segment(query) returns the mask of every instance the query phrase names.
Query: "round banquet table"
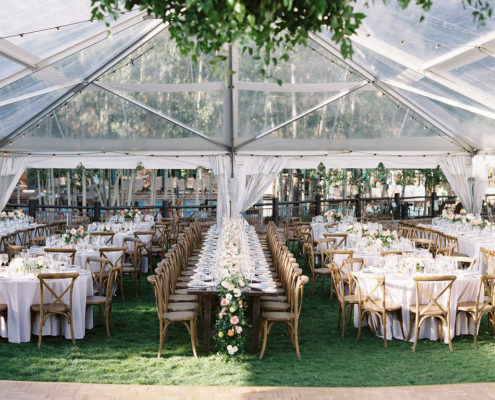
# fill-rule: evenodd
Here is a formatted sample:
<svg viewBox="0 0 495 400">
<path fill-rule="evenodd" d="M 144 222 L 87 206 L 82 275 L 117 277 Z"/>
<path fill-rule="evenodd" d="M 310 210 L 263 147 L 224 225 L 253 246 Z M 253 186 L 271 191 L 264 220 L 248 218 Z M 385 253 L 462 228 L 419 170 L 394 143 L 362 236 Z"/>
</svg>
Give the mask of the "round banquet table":
<svg viewBox="0 0 495 400">
<path fill-rule="evenodd" d="M 0 326 L 0 332 L 3 337 L 14 343 L 29 342 L 31 338 L 31 334 L 38 335 L 39 331 L 39 313 L 34 321 L 31 332 L 31 305 L 40 303 L 40 282 L 36 276 L 24 276 L 8 277 L 0 276 L 0 302 L 8 305 L 8 319 L 7 323 L 2 319 Z M 86 309 L 86 297 L 93 294 L 93 288 L 91 274 L 85 271 L 79 271 L 80 275 L 75 281 L 73 291 L 73 319 L 75 339 L 82 339 L 85 335 L 85 330 L 93 327 L 92 307 Z M 49 335 L 56 336 L 60 334 L 58 317 L 53 316 L 48 319 L 43 328 L 43 335 Z M 70 282 L 70 279 L 59 279 L 49 283 L 56 293 L 61 293 Z M 62 328 L 63 334 L 66 339 L 71 338 L 69 325 L 63 316 Z M 44 304 L 53 300 L 53 296 L 45 289 L 44 294 Z M 67 292 L 62 299 L 68 303 L 69 297 Z"/>
<path fill-rule="evenodd" d="M 477 273 L 468 273 L 458 275 L 452 286 L 450 312 L 451 339 L 458 335 L 469 334 L 473 334 L 474 330 L 472 322 L 468 325 L 467 316 L 462 312 L 456 317 L 457 302 L 476 301 L 480 279 Z M 385 282 L 387 299 L 402 306 L 401 310 L 405 335 L 407 335 L 410 323 L 414 324 L 414 319 L 410 320 L 409 313 L 409 308 L 416 304 L 416 298 L 415 283 L 411 275 L 391 274 L 387 273 Z M 438 319 L 429 318 L 422 323 L 419 332 L 419 339 L 439 340 Z M 398 339 L 405 340 L 401 333 L 399 320 L 396 313 L 388 313 L 386 326 L 387 332 L 387 340 Z M 435 295 L 443 290 L 445 283 L 438 282 L 424 283 L 422 284 Z M 361 285 L 368 291 L 373 289 L 376 284 L 374 280 L 361 279 Z M 425 304 L 430 300 L 424 294 L 420 292 L 420 303 Z M 358 315 L 357 306 L 355 306 L 354 321 L 355 327 L 358 327 Z M 446 344 L 448 342 L 446 325 L 443 328 L 443 337 Z M 440 299 L 440 304 L 446 305 L 446 297 L 444 294 Z M 414 341 L 414 328 L 411 334 L 410 341 Z"/>
</svg>

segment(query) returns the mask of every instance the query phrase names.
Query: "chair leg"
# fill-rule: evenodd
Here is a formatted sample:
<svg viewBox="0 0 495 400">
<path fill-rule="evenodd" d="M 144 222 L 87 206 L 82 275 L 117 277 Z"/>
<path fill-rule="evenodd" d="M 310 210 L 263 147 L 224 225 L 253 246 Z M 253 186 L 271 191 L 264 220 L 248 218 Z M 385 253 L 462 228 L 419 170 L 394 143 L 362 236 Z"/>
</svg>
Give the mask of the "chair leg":
<svg viewBox="0 0 495 400">
<path fill-rule="evenodd" d="M 293 332 L 295 347 L 297 357 L 299 360 L 301 359 L 299 347 L 298 340 L 298 322 L 297 319 L 294 323 L 293 330 Z"/>
<path fill-rule="evenodd" d="M 68 321 L 70 326 L 70 330 L 72 342 L 75 346 L 76 343 L 74 335 L 73 322 L 73 317 L 72 312 L 71 312 L 68 318 Z"/>
<path fill-rule="evenodd" d="M 42 335 L 43 321 L 43 315 L 44 314 L 40 313 L 40 318 L 39 331 L 38 344 L 38 348 L 40 348 L 42 339 Z"/>
<path fill-rule="evenodd" d="M 316 281 L 316 276 L 313 272 L 312 277 L 312 290 L 311 294 L 313 298 L 314 296 L 314 292 Z"/>
<path fill-rule="evenodd" d="M 412 331 L 413 324 L 411 323 L 413 322 L 412 318 L 412 314 L 413 313 L 409 312 L 409 325 L 408 332 L 406 340 L 408 342 L 410 339 Z"/>
<path fill-rule="evenodd" d="M 419 334 L 419 316 L 416 312 L 415 315 L 415 322 L 414 320 L 415 328 L 415 335 L 413 349 L 412 351 L 415 352 L 417 347 L 418 338 Z"/>
<path fill-rule="evenodd" d="M 120 271 L 120 289 L 121 293 L 122 301 L 125 301 L 125 298 L 123 284 L 123 272 L 121 268 Z"/>
<path fill-rule="evenodd" d="M 193 353 L 195 358 L 198 358 L 196 347 L 195 328 L 195 324 L 194 320 L 191 320 L 190 323 L 190 332 L 191 342 Z"/>
<path fill-rule="evenodd" d="M 259 359 L 262 360 L 266 349 L 267 340 L 268 332 L 268 320 L 263 320 L 262 325 L 263 335 L 263 339 L 262 348 L 260 354 Z"/>
<path fill-rule="evenodd" d="M 447 335 L 449 347 L 449 349 L 452 353 L 453 349 L 451 337 L 450 326 L 450 315 L 448 314 L 446 318 L 447 322 Z"/>
<path fill-rule="evenodd" d="M 156 358 L 161 358 L 162 354 L 162 350 L 164 343 L 164 321 L 160 320 L 159 335 L 160 335 L 159 340 L 159 346 L 158 357 Z"/>
<path fill-rule="evenodd" d="M 359 341 L 362 329 L 362 320 L 363 314 L 361 310 L 359 310 L 358 328 L 358 332 L 356 340 L 357 343 Z"/>
<path fill-rule="evenodd" d="M 109 324 L 111 316 L 111 304 L 107 305 L 106 306 L 105 319 L 106 327 L 107 337 L 110 337 L 110 328 Z"/>
<path fill-rule="evenodd" d="M 387 322 L 387 315 L 385 311 L 381 316 L 381 323 L 383 332 L 384 342 L 384 347 L 387 348 L 387 328 L 386 324 Z"/>
</svg>

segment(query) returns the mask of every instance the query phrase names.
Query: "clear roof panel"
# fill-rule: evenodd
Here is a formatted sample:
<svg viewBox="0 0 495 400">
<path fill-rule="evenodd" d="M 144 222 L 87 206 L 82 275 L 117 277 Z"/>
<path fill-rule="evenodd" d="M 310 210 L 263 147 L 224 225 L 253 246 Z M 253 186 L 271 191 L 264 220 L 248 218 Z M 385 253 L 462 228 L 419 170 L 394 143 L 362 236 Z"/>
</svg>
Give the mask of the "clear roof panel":
<svg viewBox="0 0 495 400">
<path fill-rule="evenodd" d="M 59 97 L 65 93 L 65 89 L 62 89 L 11 104 L 5 105 L 0 107 L 0 135 L 3 137 L 14 130 L 19 126 L 26 122 L 34 115 L 38 113 Z"/>
<path fill-rule="evenodd" d="M 170 122 L 118 97 L 107 91 L 93 87 L 89 90 L 86 90 L 69 101 L 63 106 L 42 120 L 9 148 L 13 150 L 26 149 L 30 141 L 38 144 L 40 151 L 49 151 L 54 148 L 65 148 L 84 151 L 111 151 L 116 149 L 116 143 L 120 150 L 149 150 L 153 151 L 166 150 L 173 150 L 175 144 L 180 143 L 179 148 L 187 145 L 191 149 L 213 148 L 207 141 L 177 125 Z"/>
<path fill-rule="evenodd" d="M 289 125 L 274 132 L 271 136 L 286 138 L 295 137 L 299 138 L 346 139 L 392 139 L 402 137 L 410 137 L 421 138 L 442 136 L 442 133 L 403 106 L 393 101 L 381 92 L 368 87 L 356 91 Z"/>
<path fill-rule="evenodd" d="M 193 63 L 190 58 L 181 55 L 174 41 L 171 40 L 168 30 L 163 31 L 116 65 L 115 67 L 101 78 L 102 81 L 114 83 L 134 83 L 138 84 L 153 83 L 159 83 L 166 84 L 216 82 L 222 80 L 218 72 L 215 72 L 209 62 L 210 57 L 202 56 L 197 65 Z"/>
<path fill-rule="evenodd" d="M 170 40 L 168 31 L 164 31 L 120 62 L 99 80 L 112 90 L 120 91 L 126 96 L 159 112 L 173 118 L 202 133 L 219 141 L 227 143 L 226 133 L 223 128 L 224 85 L 219 75 L 213 70 L 208 57 L 204 57 L 195 65 L 189 57 L 181 56 L 174 42 Z"/>
<path fill-rule="evenodd" d="M 349 67 L 315 43 L 308 40 L 308 47 L 297 46 L 294 52 L 290 54 L 290 60 L 287 62 L 280 62 L 275 66 L 271 66 L 269 72 L 274 79 L 280 79 L 285 83 L 316 83 L 339 82 L 350 79 L 347 72 Z M 250 82 L 267 82 L 260 72 L 264 61 L 255 59 L 247 53 L 243 54 L 239 54 L 239 69 L 238 80 Z"/>
<path fill-rule="evenodd" d="M 495 144 L 493 137 L 495 130 L 495 120 L 455 107 L 403 90 L 398 90 L 399 93 L 424 109 L 453 132 L 477 149 L 495 149 Z"/>
<path fill-rule="evenodd" d="M 55 100 L 69 90 L 69 86 L 80 82 L 89 76 L 101 66 L 109 62 L 141 35 L 148 31 L 155 22 L 151 21 L 145 21 L 110 37 L 106 40 L 66 58 L 48 67 L 42 69 L 28 76 L 18 80 L 0 89 L 0 102 L 11 101 L 21 96 L 34 95 L 41 90 L 58 89 L 48 94 L 37 96 L 28 100 L 30 113 L 29 117 L 33 116 L 48 106 Z M 0 115 L 6 115 L 10 117 L 0 125 L 0 137 L 6 136 L 29 119 L 26 115 L 25 100 L 0 106 Z M 65 87 L 65 89 L 58 88 Z"/>
<path fill-rule="evenodd" d="M 0 78 L 8 76 L 17 72 L 23 69 L 23 66 L 19 64 L 4 57 L 0 57 Z"/>
<path fill-rule="evenodd" d="M 451 74 L 460 79 L 474 86 L 483 88 L 483 90 L 493 96 L 495 96 L 495 58 L 492 56 L 487 56 L 481 59 L 450 71 Z"/>
<path fill-rule="evenodd" d="M 374 2 L 369 7 L 365 7 L 366 0 L 360 0 L 358 9 L 362 10 L 366 15 L 363 26 L 360 30 L 361 35 L 370 35 L 419 58 L 426 62 L 432 59 L 445 54 L 453 49 L 465 46 L 466 44 L 495 29 L 495 19 L 488 19 L 486 27 L 478 29 L 475 23 L 473 23 L 472 8 L 468 6 L 464 7 L 465 3 L 457 0 L 444 0 L 433 3 L 430 10 L 425 14 L 419 6 L 411 2 L 407 10 L 402 10 L 398 2 Z M 419 22 L 421 15 L 425 15 L 424 22 Z"/>
</svg>

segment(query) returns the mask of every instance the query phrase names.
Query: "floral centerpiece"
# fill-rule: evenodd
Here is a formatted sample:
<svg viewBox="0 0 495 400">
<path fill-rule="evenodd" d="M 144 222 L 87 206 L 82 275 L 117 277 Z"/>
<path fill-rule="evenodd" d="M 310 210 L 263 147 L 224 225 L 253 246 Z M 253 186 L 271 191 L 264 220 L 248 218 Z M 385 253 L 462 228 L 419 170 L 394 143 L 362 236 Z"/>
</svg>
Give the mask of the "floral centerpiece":
<svg viewBox="0 0 495 400">
<path fill-rule="evenodd" d="M 83 226 L 79 226 L 77 229 L 73 228 L 70 230 L 65 231 L 62 235 L 62 240 L 67 244 L 75 244 L 78 242 L 87 238 L 89 239 L 89 233 L 85 231 Z"/>
<path fill-rule="evenodd" d="M 248 327 L 248 323 L 246 315 L 246 304 L 243 290 L 246 286 L 246 279 L 240 274 L 234 274 L 223 279 L 218 286 L 218 290 L 220 299 L 220 306 L 217 310 L 217 320 L 215 324 L 215 340 L 218 347 L 218 353 L 228 360 L 237 359 L 242 354 L 247 342 L 246 331 Z"/>
<path fill-rule="evenodd" d="M 16 209 L 12 211 L 2 211 L 0 214 L 0 221 L 6 221 L 18 219 L 23 218 L 25 215 L 22 209 Z"/>
<path fill-rule="evenodd" d="M 326 215 L 328 221 L 339 222 L 340 222 L 343 217 L 343 216 L 342 212 L 335 210 L 328 210 L 325 215 Z"/>
<path fill-rule="evenodd" d="M 374 241 L 378 240 L 381 241 L 382 245 L 385 247 L 389 248 L 393 242 L 394 241 L 398 239 L 398 235 L 396 231 L 384 230 L 382 231 L 374 231 L 370 232 L 369 237 L 368 235 L 370 241 Z"/>
<path fill-rule="evenodd" d="M 136 209 L 125 209 L 121 211 L 121 214 L 126 222 L 138 222 L 141 218 L 142 213 L 140 210 Z"/>
</svg>

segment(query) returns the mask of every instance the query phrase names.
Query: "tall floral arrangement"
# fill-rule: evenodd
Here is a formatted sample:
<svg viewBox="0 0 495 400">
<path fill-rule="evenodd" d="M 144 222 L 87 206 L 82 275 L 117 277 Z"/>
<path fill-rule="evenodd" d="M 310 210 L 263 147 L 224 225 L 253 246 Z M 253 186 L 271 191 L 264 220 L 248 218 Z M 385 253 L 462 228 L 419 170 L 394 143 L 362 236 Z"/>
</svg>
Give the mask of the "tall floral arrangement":
<svg viewBox="0 0 495 400">
<path fill-rule="evenodd" d="M 248 326 L 248 321 L 246 315 L 246 303 L 243 291 L 246 286 L 246 279 L 240 274 L 234 274 L 223 279 L 218 285 L 218 289 L 220 300 L 220 306 L 217 310 L 217 320 L 215 324 L 215 339 L 218 349 L 219 354 L 228 360 L 233 360 L 237 359 L 243 354 L 247 340 L 246 333 Z"/>
</svg>

